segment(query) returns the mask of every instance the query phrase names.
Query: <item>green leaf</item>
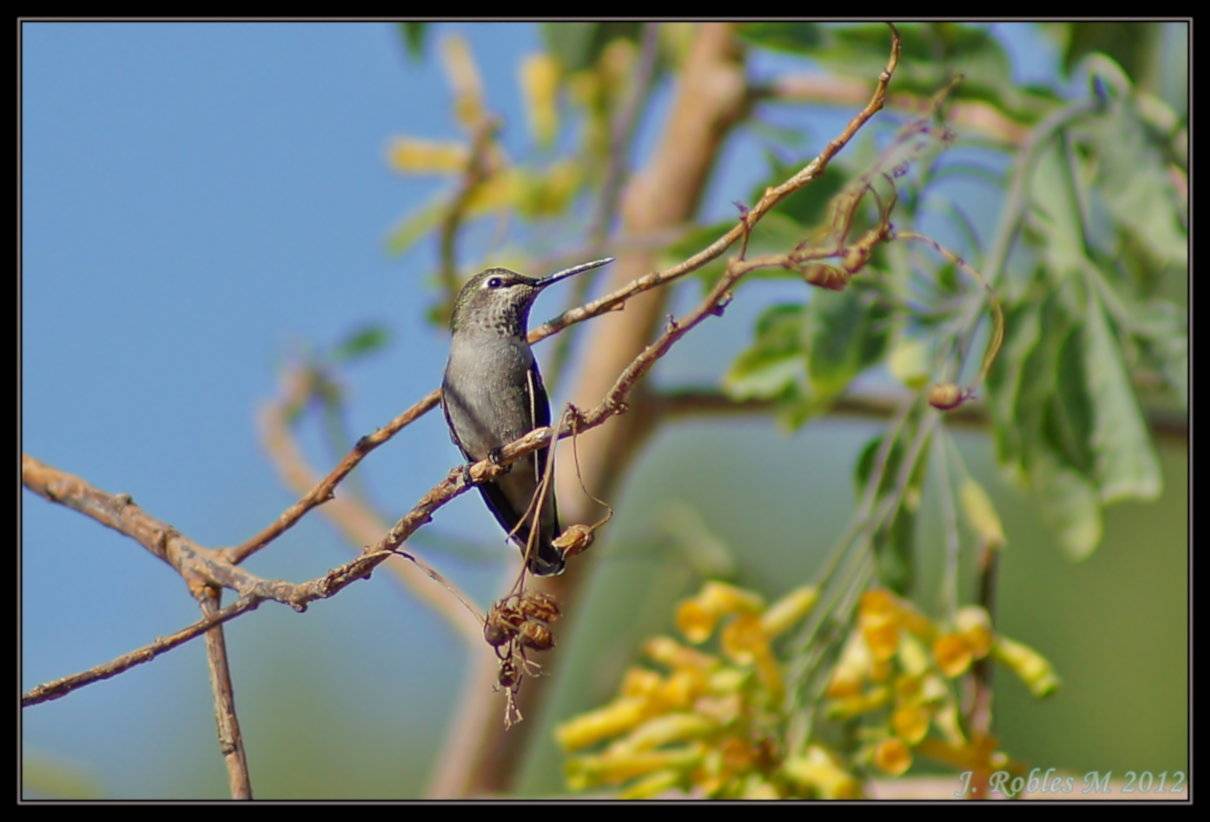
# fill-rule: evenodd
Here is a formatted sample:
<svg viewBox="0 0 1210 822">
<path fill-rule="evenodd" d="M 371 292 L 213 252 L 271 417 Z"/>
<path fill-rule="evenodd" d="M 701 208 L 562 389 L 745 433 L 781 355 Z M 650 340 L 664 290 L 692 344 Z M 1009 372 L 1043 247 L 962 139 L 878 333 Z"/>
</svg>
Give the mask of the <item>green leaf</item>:
<svg viewBox="0 0 1210 822">
<path fill-rule="evenodd" d="M 1032 381 L 1037 378 L 1038 372 L 1030 368 L 1030 361 L 1038 350 L 1041 340 L 1041 308 L 1031 301 L 1012 306 L 1007 313 L 1005 323 L 1005 339 L 1000 353 L 988 376 L 989 409 L 993 418 L 993 434 L 997 459 L 1001 466 L 1009 470 L 1018 482 L 1024 483 L 1026 479 L 1025 462 L 1026 443 L 1031 435 L 1024 420 L 1019 420 L 1017 414 L 1023 392 L 1027 392 Z"/>
<path fill-rule="evenodd" d="M 1043 454 L 1037 454 L 1031 473 L 1031 481 L 1045 521 L 1056 533 L 1062 549 L 1069 558 L 1076 561 L 1086 559 L 1095 550 L 1102 536 L 1101 504 L 1093 484 L 1076 471 Z"/>
<path fill-rule="evenodd" d="M 1145 125 L 1130 100 L 1122 100 L 1103 115 L 1090 122 L 1086 129 L 1095 164 L 1094 190 L 1105 206 L 1118 230 L 1141 248 L 1155 265 L 1185 268 L 1188 262 L 1188 237 L 1183 218 L 1185 206 L 1170 176 L 1162 137 L 1154 134 Z"/>
<path fill-rule="evenodd" d="M 766 309 L 757 321 L 754 344 L 739 355 L 723 377 L 723 390 L 736 400 L 781 398 L 792 396 L 802 384 L 805 377 L 802 354 L 802 319 L 804 306 L 800 304 L 779 304 Z"/>
<path fill-rule="evenodd" d="M 741 39 L 752 45 L 773 51 L 797 54 L 808 54 L 823 42 L 823 36 L 818 24 L 806 22 L 760 22 L 743 24 L 738 27 L 738 34 Z"/>
<path fill-rule="evenodd" d="M 379 324 L 373 324 L 364 326 L 354 331 L 337 345 L 334 349 L 331 356 L 334 361 L 350 361 L 382 349 L 389 342 L 390 333 L 386 326 Z"/>
<path fill-rule="evenodd" d="M 1062 44 L 1062 63 L 1064 71 L 1069 73 L 1084 56 L 1096 52 L 1107 54 L 1120 64 L 1134 78 L 1140 78 L 1150 74 L 1158 60 L 1158 48 L 1161 42 L 1159 24 L 1139 21 L 1120 22 L 1091 22 L 1042 24 L 1045 29 Z"/>
<path fill-rule="evenodd" d="M 878 578 L 882 584 L 899 594 L 908 594 L 915 582 L 915 543 L 916 521 L 929 449 L 925 448 L 910 475 L 898 508 L 893 513 L 889 522 L 872 535 L 872 545 L 875 554 Z M 905 453 L 904 441 L 914 436 L 915 426 L 909 425 L 902 436 L 895 440 L 888 453 L 884 469 L 876 490 L 874 510 L 878 511 L 885 496 L 894 491 Z M 856 492 L 859 498 L 863 498 L 875 466 L 875 462 L 886 435 L 880 435 L 869 441 L 859 456 L 855 470 Z"/>
<path fill-rule="evenodd" d="M 1057 97 L 1050 89 L 1017 86 L 1013 83 L 1011 62 L 998 40 L 986 27 L 952 23 L 918 23 L 898 25 L 902 40 L 902 56 L 892 85 L 896 91 L 929 96 L 945 85 L 955 73 L 961 73 L 965 79 L 951 92 L 951 99 L 974 99 L 991 103 L 1013 118 L 1027 123 L 1038 120 L 1053 107 Z M 885 24 L 863 23 L 850 25 L 824 27 L 825 43 L 812 51 L 812 57 L 837 72 L 858 77 L 875 77 L 884 65 L 889 33 Z"/>
<path fill-rule="evenodd" d="M 408 56 L 412 59 L 418 61 L 423 58 L 425 41 L 428 30 L 427 24 L 420 22 L 403 22 L 399 24 Z"/>
<path fill-rule="evenodd" d="M 1005 545 L 1006 539 L 1000 518 L 986 490 L 972 477 L 968 476 L 963 479 L 959 491 L 959 499 L 963 514 L 968 524 L 984 543 L 994 548 L 999 548 Z"/>
<path fill-rule="evenodd" d="M 1061 141 L 1055 140 L 1040 152 L 1029 179 L 1029 187 L 1032 209 L 1029 215 L 1030 225 L 1041 239 L 1040 254 L 1047 263 L 1047 271 L 1053 283 L 1058 284 L 1069 280 L 1080 273 L 1086 263 L 1085 237 L 1081 216 L 1083 210 Z"/>
<path fill-rule="evenodd" d="M 595 63 L 601 52 L 610 41 L 619 37 L 637 39 L 642 23 L 638 21 L 610 23 L 554 22 L 541 24 L 542 37 L 548 51 L 558 59 L 565 70 L 570 73 L 591 67 Z"/>
<path fill-rule="evenodd" d="M 436 228 L 444 217 L 448 207 L 445 195 L 441 195 L 432 201 L 409 214 L 389 232 L 386 243 L 388 252 L 393 255 L 400 255 L 413 245 L 418 239 Z"/>
<path fill-rule="evenodd" d="M 1157 456 L 1123 361 L 1121 350 L 1099 303 L 1090 295 L 1084 334 L 1084 367 L 1092 410 L 1091 446 L 1095 456 L 1094 473 L 1102 501 L 1109 502 L 1125 498 L 1155 499 L 1161 489 L 1161 475 Z"/>
<path fill-rule="evenodd" d="M 812 396 L 826 401 L 839 395 L 857 375 L 880 359 L 886 351 L 890 337 L 890 311 L 874 290 L 853 285 L 838 293 L 816 290 L 807 307 L 807 373 Z"/>
<path fill-rule="evenodd" d="M 1055 390 L 1047 404 L 1044 420 L 1044 426 L 1050 442 L 1069 465 L 1085 476 L 1091 473 L 1094 459 L 1091 444 L 1093 411 L 1087 389 L 1083 328 L 1072 327 L 1057 350 Z"/>
</svg>

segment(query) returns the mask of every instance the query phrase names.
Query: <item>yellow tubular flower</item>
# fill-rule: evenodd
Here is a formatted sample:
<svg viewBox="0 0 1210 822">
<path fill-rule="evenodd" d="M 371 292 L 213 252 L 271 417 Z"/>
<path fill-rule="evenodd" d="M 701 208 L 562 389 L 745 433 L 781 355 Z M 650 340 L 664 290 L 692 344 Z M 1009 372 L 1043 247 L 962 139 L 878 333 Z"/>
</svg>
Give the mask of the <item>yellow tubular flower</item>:
<svg viewBox="0 0 1210 822">
<path fill-rule="evenodd" d="M 706 641 L 712 633 L 717 622 L 718 614 L 707 609 L 696 599 L 681 601 L 677 609 L 675 619 L 678 630 L 693 644 L 700 644 Z"/>
<path fill-rule="evenodd" d="M 625 737 L 614 742 L 610 747 L 609 751 L 634 750 L 646 750 L 659 747 L 665 744 L 699 738 L 708 735 L 716 729 L 715 723 L 708 718 L 694 713 L 673 713 L 654 717 L 642 723 Z"/>
<path fill-rule="evenodd" d="M 891 714 L 891 726 L 896 736 L 909 745 L 917 745 L 927 734 L 930 722 L 930 713 L 924 706 L 908 704 L 899 707 Z"/>
<path fill-rule="evenodd" d="M 1019 676 L 1035 697 L 1042 698 L 1050 695 L 1059 687 L 1060 680 L 1048 661 L 1035 650 L 1023 644 L 999 635 L 995 640 L 992 649 L 993 656 L 1012 670 Z"/>
<path fill-rule="evenodd" d="M 892 593 L 885 589 L 875 588 L 867 591 L 861 595 L 859 607 L 859 614 L 863 619 L 876 615 L 884 615 L 892 618 L 898 609 L 896 599 Z"/>
<path fill-rule="evenodd" d="M 650 697 L 651 704 L 657 710 L 663 711 L 688 709 L 695 697 L 705 690 L 705 677 L 702 671 L 694 669 L 682 669 L 675 672 L 663 681 Z"/>
<path fill-rule="evenodd" d="M 780 667 L 776 658 L 769 649 L 767 645 L 758 649 L 755 656 L 756 668 L 759 679 L 772 704 L 778 704 L 784 695 L 784 685 Z"/>
<path fill-rule="evenodd" d="M 654 773 L 635 782 L 618 795 L 623 799 L 643 799 L 657 797 L 679 788 L 683 782 L 683 776 L 680 771 L 669 769 Z"/>
<path fill-rule="evenodd" d="M 827 690 L 827 695 L 833 697 L 850 696 L 859 692 L 862 684 L 870 673 L 872 662 L 872 657 L 868 646 L 864 641 L 860 632 L 853 632 L 846 641 L 831 677 Z"/>
<path fill-rule="evenodd" d="M 969 669 L 973 657 L 971 648 L 962 635 L 958 634 L 946 634 L 937 638 L 933 645 L 933 655 L 941 671 L 949 678 L 954 678 L 963 674 Z"/>
<path fill-rule="evenodd" d="M 781 798 L 775 786 L 759 774 L 749 774 L 744 779 L 737 798 L 751 800 L 775 800 Z"/>
<path fill-rule="evenodd" d="M 959 609 L 955 616 L 955 625 L 958 632 L 968 644 L 975 659 L 981 659 L 989 654 L 994 639 L 990 615 L 984 608 L 976 606 L 970 606 Z"/>
<path fill-rule="evenodd" d="M 452 35 L 443 39 L 441 46 L 442 63 L 455 96 L 455 112 L 458 120 L 468 129 L 473 129 L 483 119 L 482 85 L 476 64 L 466 41 L 460 36 Z"/>
<path fill-rule="evenodd" d="M 619 690 L 621 695 L 628 697 L 650 696 L 658 690 L 663 678 L 656 672 L 640 668 L 630 668 L 625 673 Z"/>
<path fill-rule="evenodd" d="M 850 799 L 859 798 L 861 794 L 860 783 L 854 776 L 844 769 L 836 758 L 819 745 L 811 745 L 803 755 L 786 758 L 782 766 L 782 774 L 798 786 L 824 799 Z"/>
<path fill-rule="evenodd" d="M 736 721 L 742 715 L 744 707 L 743 697 L 738 693 L 732 693 L 725 696 L 698 697 L 693 704 L 694 713 L 710 719 L 720 726 L 727 726 Z"/>
<path fill-rule="evenodd" d="M 557 113 L 557 100 L 560 69 L 559 62 L 545 51 L 525 56 L 520 66 L 520 82 L 525 99 L 531 133 L 540 145 L 546 146 L 551 143 L 557 131 L 558 120 Z"/>
<path fill-rule="evenodd" d="M 803 586 L 792 591 L 771 605 L 761 617 L 761 626 L 769 639 L 773 639 L 791 628 L 807 616 L 818 600 L 819 594 L 816 586 Z"/>
<path fill-rule="evenodd" d="M 436 141 L 407 137 L 400 137 L 392 140 L 388 148 L 388 162 L 392 168 L 403 173 L 418 174 L 454 174 L 461 173 L 467 165 L 469 154 L 468 147 L 461 143 Z"/>
<path fill-rule="evenodd" d="M 700 744 L 695 743 L 675 748 L 646 751 L 624 751 L 576 757 L 568 762 L 567 771 L 568 783 L 576 789 L 603 784 L 617 784 L 631 779 L 667 769 L 682 773 L 697 766 L 702 760 L 705 750 Z"/>
<path fill-rule="evenodd" d="M 728 695 L 735 694 L 741 690 L 749 677 L 749 672 L 741 669 L 728 667 L 710 673 L 706 681 L 706 691 L 713 695 Z"/>
<path fill-rule="evenodd" d="M 865 620 L 861 628 L 862 635 L 875 661 L 886 661 L 893 657 L 899 644 L 900 630 L 898 624 L 892 619 L 880 616 Z"/>
<path fill-rule="evenodd" d="M 829 717 L 843 719 L 851 718 L 863 714 L 878 710 L 890 703 L 891 689 L 885 686 L 877 686 L 863 693 L 829 701 L 826 706 L 826 710 Z"/>
<path fill-rule="evenodd" d="M 646 656 L 656 662 L 673 669 L 680 669 L 684 668 L 708 671 L 717 667 L 720 663 L 717 657 L 684 646 L 667 636 L 656 636 L 648 640 L 644 645 L 643 651 Z"/>
<path fill-rule="evenodd" d="M 928 652 L 926 648 L 914 634 L 904 633 L 897 649 L 897 658 L 900 666 L 904 673 L 911 676 L 918 677 L 924 674 L 930 666 Z"/>
<path fill-rule="evenodd" d="M 767 652 L 768 640 L 763 630 L 760 618 L 751 614 L 742 614 L 731 621 L 723 631 L 720 644 L 725 654 L 734 661 L 741 664 L 751 664 L 763 651 Z"/>
<path fill-rule="evenodd" d="M 892 776 L 899 776 L 906 772 L 912 763 L 912 756 L 907 746 L 898 738 L 892 737 L 882 741 L 875 747 L 873 755 L 873 762 L 878 769 Z"/>
<path fill-rule="evenodd" d="M 569 751 L 589 746 L 600 740 L 617 735 L 637 725 L 645 718 L 648 700 L 641 698 L 626 697 L 614 701 L 598 709 L 576 716 L 556 727 L 554 735 L 562 748 Z"/>
</svg>

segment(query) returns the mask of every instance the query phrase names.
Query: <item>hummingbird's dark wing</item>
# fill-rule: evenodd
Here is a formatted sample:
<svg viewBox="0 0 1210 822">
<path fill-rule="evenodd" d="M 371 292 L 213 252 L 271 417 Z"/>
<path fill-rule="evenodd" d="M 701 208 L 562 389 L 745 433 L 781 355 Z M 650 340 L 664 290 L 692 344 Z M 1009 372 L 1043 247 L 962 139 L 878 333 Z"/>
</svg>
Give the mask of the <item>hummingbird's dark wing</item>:
<svg viewBox="0 0 1210 822">
<path fill-rule="evenodd" d="M 562 553 L 550 543 L 559 533 L 560 529 L 553 483 L 546 494 L 539 520 L 539 533 L 534 552 L 537 556 L 531 556 L 529 564 L 530 570 L 538 575 L 560 574 L 565 564 Z M 530 364 L 527 374 L 527 384 L 530 408 L 531 429 L 551 425 L 551 416 L 548 396 L 535 358 Z M 536 488 L 540 486 L 546 471 L 548 454 L 554 443 L 550 447 L 534 453 L 533 465 Z M 517 533 L 523 547 L 528 541 L 528 526 L 523 526 Z"/>
<path fill-rule="evenodd" d="M 544 476 L 548 451 L 544 449 L 513 462 L 513 470 L 493 481 L 480 484 L 478 488 L 487 506 L 503 529 L 513 534 L 514 540 L 523 552 L 529 540 L 533 511 L 518 525 Z M 538 520 L 539 532 L 528 566 L 537 575 L 559 574 L 564 566 L 563 554 L 550 543 L 559 533 L 558 517 L 553 487 L 547 492 Z M 526 430 L 550 425 L 549 400 L 536 364 L 532 362 L 527 370 L 521 400 L 525 403 L 529 423 Z M 448 385 L 443 396 L 442 408 L 453 442 L 470 462 L 475 462 L 484 455 L 470 453 L 458 433 L 447 402 L 457 402 L 457 398 L 449 395 Z"/>
</svg>

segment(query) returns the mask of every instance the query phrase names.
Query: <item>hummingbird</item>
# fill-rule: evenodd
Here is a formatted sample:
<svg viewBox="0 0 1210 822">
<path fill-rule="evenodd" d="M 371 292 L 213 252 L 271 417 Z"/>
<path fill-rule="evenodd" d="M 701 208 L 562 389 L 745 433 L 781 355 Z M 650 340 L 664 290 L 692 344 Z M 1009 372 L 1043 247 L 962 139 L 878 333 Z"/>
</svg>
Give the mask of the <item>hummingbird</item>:
<svg viewBox="0 0 1210 822">
<path fill-rule="evenodd" d="M 442 407 L 452 440 L 467 460 L 498 459 L 500 448 L 536 428 L 551 424 L 549 399 L 527 337 L 529 312 L 537 296 L 548 286 L 579 273 L 611 263 L 611 257 L 571 267 L 542 278 L 532 278 L 504 268 L 489 268 L 470 278 L 460 290 L 452 311 L 450 352 L 442 381 Z M 533 515 L 525 516 L 546 471 L 547 450 L 543 448 L 514 461 L 506 473 L 477 486 L 487 506 L 525 555 Z M 557 575 L 565 569 L 562 553 L 550 543 L 560 532 L 554 492 L 550 487 L 540 510 L 536 543 L 526 560 L 529 571 L 538 576 Z"/>
</svg>

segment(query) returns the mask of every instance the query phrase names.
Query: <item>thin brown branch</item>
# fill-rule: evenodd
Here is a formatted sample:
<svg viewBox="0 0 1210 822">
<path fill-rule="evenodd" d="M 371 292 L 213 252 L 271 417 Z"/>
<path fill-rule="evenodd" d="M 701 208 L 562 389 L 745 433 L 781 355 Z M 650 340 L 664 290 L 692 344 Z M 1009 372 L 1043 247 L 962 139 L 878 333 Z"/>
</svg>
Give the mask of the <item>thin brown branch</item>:
<svg viewBox="0 0 1210 822">
<path fill-rule="evenodd" d="M 263 444 L 285 484 L 294 492 L 308 495 L 308 490 L 318 487 L 319 479 L 301 452 L 292 433 L 289 419 L 293 409 L 301 408 L 312 394 L 314 386 L 310 371 L 303 367 L 293 367 L 282 374 L 279 394 L 263 408 L 260 417 Z M 471 598 L 443 576 L 412 554 L 413 562 L 397 556 L 388 562 L 387 568 L 417 599 L 442 617 L 455 632 L 472 647 L 482 644 L 482 621 L 475 616 L 478 607 L 463 608 L 460 603 L 469 603 Z M 390 526 L 354 494 L 345 493 L 318 510 L 335 525 L 352 545 L 361 546 L 373 543 Z M 431 584 L 434 578 L 444 586 L 444 591 Z M 447 596 L 451 592 L 457 601 Z"/>
<path fill-rule="evenodd" d="M 970 680 L 964 712 L 968 726 L 976 734 L 990 735 L 992 724 L 993 677 L 994 667 L 990 658 L 984 658 L 976 661 L 972 667 Z M 982 545 L 978 562 L 977 603 L 986 610 L 994 626 L 1000 547 L 985 540 Z"/>
<path fill-rule="evenodd" d="M 662 418 L 739 416 L 771 413 L 777 409 L 777 401 L 761 399 L 735 400 L 714 387 L 692 386 L 656 391 L 649 396 L 649 411 Z M 906 398 L 905 394 L 864 391 L 843 395 L 831 404 L 826 412 L 827 416 L 865 419 L 887 419 L 894 415 Z M 1176 444 L 1188 443 L 1188 418 L 1180 413 L 1151 409 L 1146 412 L 1147 422 L 1152 432 L 1159 440 Z M 944 419 L 947 428 L 986 429 L 991 423 L 986 407 L 977 402 L 969 402 L 945 413 Z"/>
<path fill-rule="evenodd" d="M 25 707 L 57 699 L 80 687 L 112 677 L 138 665 L 148 662 L 162 654 L 204 633 L 211 628 L 254 609 L 264 600 L 258 597 L 248 595 L 241 598 L 211 615 L 169 636 L 158 638 L 151 643 L 84 671 L 47 682 L 34 687 L 22 694 L 21 705 Z"/>
<path fill-rule="evenodd" d="M 22 482 L 28 489 L 53 502 L 67 506 L 131 538 L 175 569 L 189 583 L 208 582 L 233 589 L 242 595 L 264 585 L 265 581 L 230 564 L 217 552 L 202 546 L 183 535 L 170 525 L 149 515 L 136 505 L 129 494 L 114 494 L 98 489 L 79 477 L 52 467 L 26 454 L 22 454 Z"/>
<path fill-rule="evenodd" d="M 837 106 L 849 106 L 859 104 L 869 96 L 868 82 L 860 79 L 820 74 L 793 74 L 776 78 L 769 82 L 752 88 L 753 99 Z M 946 110 L 947 122 L 995 142 L 1011 147 L 1017 147 L 1024 143 L 1030 131 L 1030 126 L 1010 117 L 989 103 L 972 100 L 951 103 Z M 917 116 L 928 114 L 932 100 L 926 96 L 900 92 L 888 96 L 887 106 Z"/>
<path fill-rule="evenodd" d="M 215 625 L 206 632 L 205 639 L 208 667 L 215 707 L 215 715 L 220 750 L 227 770 L 230 793 L 233 799 L 252 799 L 252 788 L 245 749 L 236 711 L 228 658 L 222 625 Z M 221 612 L 220 601 L 221 592 L 210 586 L 203 586 L 197 592 L 197 598 L 204 618 L 211 619 Z"/>
<path fill-rule="evenodd" d="M 290 506 L 272 523 L 250 539 L 238 546 L 222 551 L 223 556 L 233 564 L 241 563 L 292 526 L 313 508 L 334 498 L 334 489 L 360 462 L 366 455 L 389 439 L 413 421 L 429 411 L 439 403 L 441 394 L 440 389 L 435 389 L 372 434 L 362 437 L 334 469 L 301 498 Z"/>
</svg>

